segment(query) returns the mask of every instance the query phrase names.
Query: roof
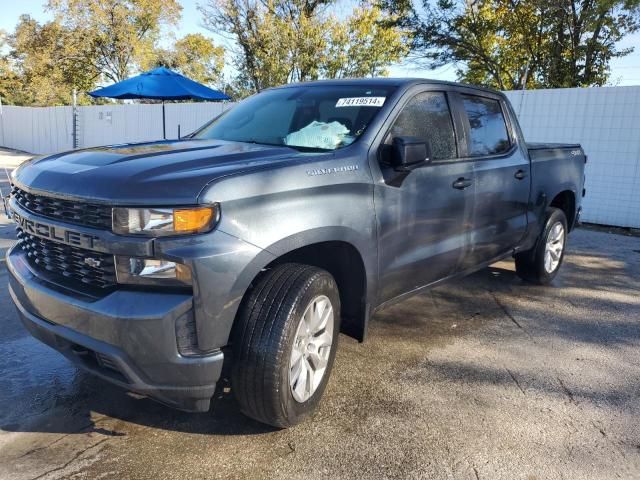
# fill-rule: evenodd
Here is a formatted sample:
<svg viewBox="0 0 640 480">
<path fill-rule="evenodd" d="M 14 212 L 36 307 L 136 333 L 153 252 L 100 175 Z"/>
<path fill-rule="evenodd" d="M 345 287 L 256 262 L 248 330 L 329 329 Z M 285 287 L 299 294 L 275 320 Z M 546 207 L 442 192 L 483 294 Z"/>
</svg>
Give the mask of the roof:
<svg viewBox="0 0 640 480">
<path fill-rule="evenodd" d="M 464 87 L 496 94 L 501 94 L 503 93 L 489 88 L 473 85 L 455 82 L 446 81 L 424 78 L 395 78 L 380 77 L 376 78 L 354 78 L 340 79 L 320 80 L 292 83 L 273 88 L 286 88 L 304 86 L 328 86 L 332 85 L 339 86 L 353 85 L 380 86 L 392 86 L 397 87 L 402 86 L 407 88 L 413 85 L 424 84 L 431 84 Z"/>
</svg>

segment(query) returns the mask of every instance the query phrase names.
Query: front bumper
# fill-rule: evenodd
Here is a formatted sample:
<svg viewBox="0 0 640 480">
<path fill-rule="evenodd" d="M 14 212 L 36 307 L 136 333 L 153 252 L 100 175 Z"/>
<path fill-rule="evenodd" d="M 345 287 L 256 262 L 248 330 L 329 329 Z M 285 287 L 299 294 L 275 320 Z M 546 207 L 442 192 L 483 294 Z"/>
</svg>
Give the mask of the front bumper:
<svg viewBox="0 0 640 480">
<path fill-rule="evenodd" d="M 193 315 L 193 296 L 186 293 L 173 293 L 120 289 L 100 298 L 88 297 L 60 289 L 34 275 L 20 248 L 14 248 L 6 255 L 10 281 L 9 289 L 23 323 L 32 335 L 60 352 L 77 365 L 116 385 L 153 398 L 172 407 L 188 411 L 207 411 L 222 369 L 223 353 L 218 349 L 204 356 L 186 357 L 179 355 L 176 339 L 176 321 L 183 315 Z"/>
</svg>

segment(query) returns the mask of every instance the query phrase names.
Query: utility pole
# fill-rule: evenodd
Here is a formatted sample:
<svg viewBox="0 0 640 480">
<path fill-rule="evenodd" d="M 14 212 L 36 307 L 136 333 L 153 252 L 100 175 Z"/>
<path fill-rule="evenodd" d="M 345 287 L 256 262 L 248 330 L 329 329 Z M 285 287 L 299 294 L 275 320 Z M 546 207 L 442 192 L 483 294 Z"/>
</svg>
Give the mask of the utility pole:
<svg viewBox="0 0 640 480">
<path fill-rule="evenodd" d="M 529 60 L 526 65 L 524 75 L 521 92 L 521 97 L 517 115 L 519 119 L 521 116 L 522 109 L 525 93 L 527 83 L 530 64 Z"/>
</svg>

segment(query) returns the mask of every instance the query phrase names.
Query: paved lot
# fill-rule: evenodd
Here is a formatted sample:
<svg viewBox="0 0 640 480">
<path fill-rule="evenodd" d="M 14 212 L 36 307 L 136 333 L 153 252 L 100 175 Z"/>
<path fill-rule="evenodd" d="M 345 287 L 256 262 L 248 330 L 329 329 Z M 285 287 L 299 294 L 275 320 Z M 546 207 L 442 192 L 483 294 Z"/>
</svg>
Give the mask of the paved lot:
<svg viewBox="0 0 640 480">
<path fill-rule="evenodd" d="M 31 158 L 31 155 L 21 152 L 0 148 L 0 192 L 5 196 L 10 192 L 10 185 L 7 176 L 11 171 L 14 168 L 27 159 Z M 3 213 L 1 201 L 0 203 L 0 213 Z"/>
<path fill-rule="evenodd" d="M 214 410 L 206 414 L 181 414 L 146 399 L 135 397 L 75 369 L 63 357 L 30 338 L 19 323 L 5 289 L 0 292 L 0 479 L 112 478 L 336 478 L 577 479 L 640 478 L 640 239 L 579 229 L 570 239 L 570 255 L 554 286 L 546 288 L 527 286 L 514 276 L 512 262 L 503 262 L 450 286 L 441 287 L 378 314 L 372 321 L 369 340 L 362 345 L 342 336 L 335 368 L 319 413 L 312 421 L 287 431 L 276 431 L 242 417 L 230 393 L 221 391 Z M 0 253 L 11 244 L 11 227 L 0 225 Z M 6 284 L 6 270 L 0 262 L 0 285 Z"/>
</svg>

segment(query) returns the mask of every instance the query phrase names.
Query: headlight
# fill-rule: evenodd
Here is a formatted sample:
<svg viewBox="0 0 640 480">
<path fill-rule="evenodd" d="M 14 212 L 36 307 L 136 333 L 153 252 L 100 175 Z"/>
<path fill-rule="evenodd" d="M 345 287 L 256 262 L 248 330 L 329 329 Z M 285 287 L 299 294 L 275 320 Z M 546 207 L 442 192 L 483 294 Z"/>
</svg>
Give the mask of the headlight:
<svg viewBox="0 0 640 480">
<path fill-rule="evenodd" d="M 182 264 L 161 259 L 157 259 L 134 257 L 116 256 L 116 274 L 118 283 L 124 284 L 145 285 L 187 286 L 191 285 L 191 272 L 189 268 Z"/>
<path fill-rule="evenodd" d="M 137 235 L 160 236 L 201 233 L 211 230 L 219 219 L 219 209 L 218 205 L 204 207 L 182 208 L 113 208 L 113 233 L 124 235 Z"/>
</svg>

